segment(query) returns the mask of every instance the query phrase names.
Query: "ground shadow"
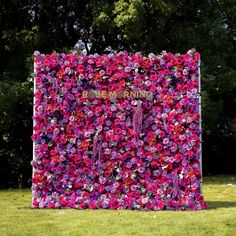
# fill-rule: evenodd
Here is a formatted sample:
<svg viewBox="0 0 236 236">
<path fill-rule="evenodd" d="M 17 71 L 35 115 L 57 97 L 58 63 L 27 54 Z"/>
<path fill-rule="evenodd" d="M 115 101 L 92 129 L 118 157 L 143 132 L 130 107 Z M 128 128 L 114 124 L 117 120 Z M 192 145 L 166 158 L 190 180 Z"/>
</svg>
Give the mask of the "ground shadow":
<svg viewBox="0 0 236 236">
<path fill-rule="evenodd" d="M 208 210 L 222 208 L 236 208 L 236 201 L 206 201 L 208 204 L 208 208 L 207 208 Z M 16 207 L 20 210 L 32 209 L 33 210 L 44 210 L 47 208 L 32 208 L 31 205 L 27 205 L 27 206 Z M 74 208 L 61 208 L 63 210 L 69 210 Z M 58 210 L 59 208 L 51 208 L 51 210 Z M 104 209 L 99 209 L 102 210 Z M 108 208 L 107 210 L 109 210 Z"/>
<path fill-rule="evenodd" d="M 212 209 L 223 208 L 229 208 L 236 207 L 236 201 L 207 201 L 208 205 L 208 209 Z"/>
</svg>

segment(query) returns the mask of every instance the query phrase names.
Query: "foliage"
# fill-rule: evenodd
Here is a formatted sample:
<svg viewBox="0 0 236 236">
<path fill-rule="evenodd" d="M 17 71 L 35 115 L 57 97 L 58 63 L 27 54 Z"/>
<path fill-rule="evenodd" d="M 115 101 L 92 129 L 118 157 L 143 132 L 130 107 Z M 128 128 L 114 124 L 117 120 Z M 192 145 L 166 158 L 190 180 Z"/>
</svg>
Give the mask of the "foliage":
<svg viewBox="0 0 236 236">
<path fill-rule="evenodd" d="M 9 153 L 13 150 L 19 150 L 21 141 L 17 137 L 14 142 L 8 142 L 3 138 L 16 132 L 12 130 L 16 125 L 16 118 L 11 114 L 16 113 L 15 108 L 20 102 L 16 100 L 14 88 L 24 97 L 23 101 L 29 112 L 17 109 L 20 116 L 27 120 L 27 124 L 31 123 L 30 107 L 33 95 L 25 87 L 28 82 L 28 88 L 33 85 L 26 80 L 33 71 L 31 56 L 34 50 L 38 50 L 44 54 L 55 50 L 59 51 L 73 48 L 80 41 L 87 52 L 96 53 L 102 53 L 108 49 L 118 50 L 141 51 L 145 53 L 153 52 L 158 53 L 164 49 L 168 51 L 184 53 L 194 46 L 202 55 L 202 78 L 204 143 L 203 143 L 205 170 L 209 172 L 229 171 L 229 162 L 231 171 L 235 171 L 236 165 L 234 158 L 235 145 L 230 145 L 235 142 L 235 129 L 232 123 L 236 116 L 236 63 L 236 6 L 234 0 L 191 1 L 173 0 L 126 0 L 111 1 L 59 0 L 40 1 L 32 0 L 10 0 L 0 2 L 0 53 L 1 57 L 0 70 L 0 83 L 4 105 L 0 107 L 0 113 L 10 112 L 4 116 L 13 118 L 5 128 L 0 130 L 0 160 L 1 164 L 10 158 Z M 31 158 L 31 147 L 27 144 L 24 148 L 24 156 L 27 160 L 26 166 Z M 32 126 L 28 125 L 20 135 L 27 138 Z M 18 85 L 7 91 L 15 83 L 23 83 L 26 85 Z M 22 158 L 17 154 L 16 162 Z M 221 153 L 227 152 L 227 156 L 221 156 Z M 27 174 L 26 179 L 31 177 Z"/>
<path fill-rule="evenodd" d="M 1 148 L 0 157 L 1 163 L 0 167 L 1 179 L 3 180 L 7 180 L 11 182 L 16 182 L 16 176 L 18 179 L 18 183 L 21 188 L 24 183 L 22 182 L 27 180 L 23 180 L 22 174 L 29 176 L 31 175 L 30 161 L 31 157 L 32 144 L 30 140 L 31 135 L 32 123 L 30 117 L 32 113 L 32 83 L 26 82 L 14 82 L 8 83 L 4 81 L 0 81 L 0 118 L 1 116 L 0 128 L 2 137 L 1 142 Z"/>
</svg>

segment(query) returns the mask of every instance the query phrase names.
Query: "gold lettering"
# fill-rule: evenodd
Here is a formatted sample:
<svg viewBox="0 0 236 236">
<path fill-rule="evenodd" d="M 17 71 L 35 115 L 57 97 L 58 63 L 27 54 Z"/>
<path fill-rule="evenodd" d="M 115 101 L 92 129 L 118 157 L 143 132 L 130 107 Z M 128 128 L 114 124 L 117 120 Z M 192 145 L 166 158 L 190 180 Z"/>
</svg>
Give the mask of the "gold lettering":
<svg viewBox="0 0 236 236">
<path fill-rule="evenodd" d="M 123 98 L 129 97 L 129 92 L 128 91 L 124 91 L 123 96 L 125 97 Z"/>
<path fill-rule="evenodd" d="M 145 98 L 146 96 L 146 92 L 144 91 L 140 91 L 140 98 Z"/>
<path fill-rule="evenodd" d="M 106 90 L 102 90 L 101 93 L 101 98 L 102 98 L 106 99 L 107 97 L 107 91 Z"/>
<path fill-rule="evenodd" d="M 88 96 L 88 92 L 87 91 L 83 91 L 82 93 L 82 97 L 87 98 Z"/>
<path fill-rule="evenodd" d="M 136 92 L 135 91 L 131 91 L 130 93 L 130 97 L 135 97 L 133 98 L 137 97 Z"/>
<path fill-rule="evenodd" d="M 95 95 L 95 97 L 100 98 L 101 96 L 101 92 L 98 90 L 93 90 L 93 91 Z"/>
<path fill-rule="evenodd" d="M 90 90 L 86 91 L 83 91 L 82 93 L 82 97 L 87 98 L 99 98 L 104 99 L 111 98 L 109 99 L 120 98 L 127 98 L 131 97 L 136 98 L 141 98 L 152 99 L 153 97 L 153 93 L 150 91 L 141 91 L 123 90 L 116 91 L 100 90 Z"/>
<path fill-rule="evenodd" d="M 116 97 L 117 96 L 117 92 L 115 91 L 109 91 L 109 97 Z"/>
<path fill-rule="evenodd" d="M 89 90 L 89 96 L 90 98 L 94 98 L 95 96 L 94 90 Z"/>
<path fill-rule="evenodd" d="M 152 99 L 153 98 L 153 94 L 154 93 L 150 92 L 145 93 L 147 94 L 146 98 L 147 96 L 147 99 Z"/>
</svg>

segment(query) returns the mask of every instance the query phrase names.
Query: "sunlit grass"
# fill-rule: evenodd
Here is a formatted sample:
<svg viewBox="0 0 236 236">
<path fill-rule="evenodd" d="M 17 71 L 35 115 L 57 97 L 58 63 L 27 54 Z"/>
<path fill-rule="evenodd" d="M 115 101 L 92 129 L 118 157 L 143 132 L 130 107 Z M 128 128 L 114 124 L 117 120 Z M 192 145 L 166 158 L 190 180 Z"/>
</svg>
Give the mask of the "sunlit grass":
<svg viewBox="0 0 236 236">
<path fill-rule="evenodd" d="M 203 194 L 206 200 L 209 204 L 209 209 L 200 211 L 154 211 L 106 210 L 81 210 L 65 209 L 59 210 L 47 209 L 39 210 L 30 208 L 31 202 L 31 193 L 29 189 L 25 190 L 0 190 L 0 235 L 81 235 L 91 235 L 95 236 L 112 235 L 145 235 L 149 236 L 156 235 L 215 235 L 236 235 L 236 176 L 217 176 L 204 178 L 204 185 Z"/>
</svg>

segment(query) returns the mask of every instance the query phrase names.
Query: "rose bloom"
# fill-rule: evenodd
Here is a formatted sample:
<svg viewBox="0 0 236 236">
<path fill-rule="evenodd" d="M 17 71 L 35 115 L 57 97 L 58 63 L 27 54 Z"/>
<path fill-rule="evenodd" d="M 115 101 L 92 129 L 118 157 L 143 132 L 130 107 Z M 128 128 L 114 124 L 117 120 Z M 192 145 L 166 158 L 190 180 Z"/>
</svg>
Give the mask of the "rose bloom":
<svg viewBox="0 0 236 236">
<path fill-rule="evenodd" d="M 55 52 L 45 55 L 35 52 L 36 79 L 34 126 L 32 138 L 35 142 L 34 158 L 32 165 L 34 169 L 32 181 L 32 191 L 33 199 L 32 208 L 66 208 L 89 209 L 105 208 L 114 209 L 169 210 L 194 210 L 203 209 L 207 206 L 200 192 L 201 172 L 200 168 L 199 151 L 200 136 L 198 106 L 198 66 L 199 54 L 193 51 L 181 55 L 177 55 L 164 51 L 159 55 L 151 54 L 144 56 L 140 53 L 119 52 L 102 55 L 88 55 L 75 53 L 59 54 Z M 108 98 L 83 98 L 81 92 L 91 90 L 121 91 L 128 90 L 152 91 L 154 100 L 143 98 L 120 97 L 115 100 Z M 138 105 L 142 106 L 142 113 L 136 121 L 134 115 Z M 140 126 L 137 131 L 132 125 L 138 122 Z"/>
</svg>

